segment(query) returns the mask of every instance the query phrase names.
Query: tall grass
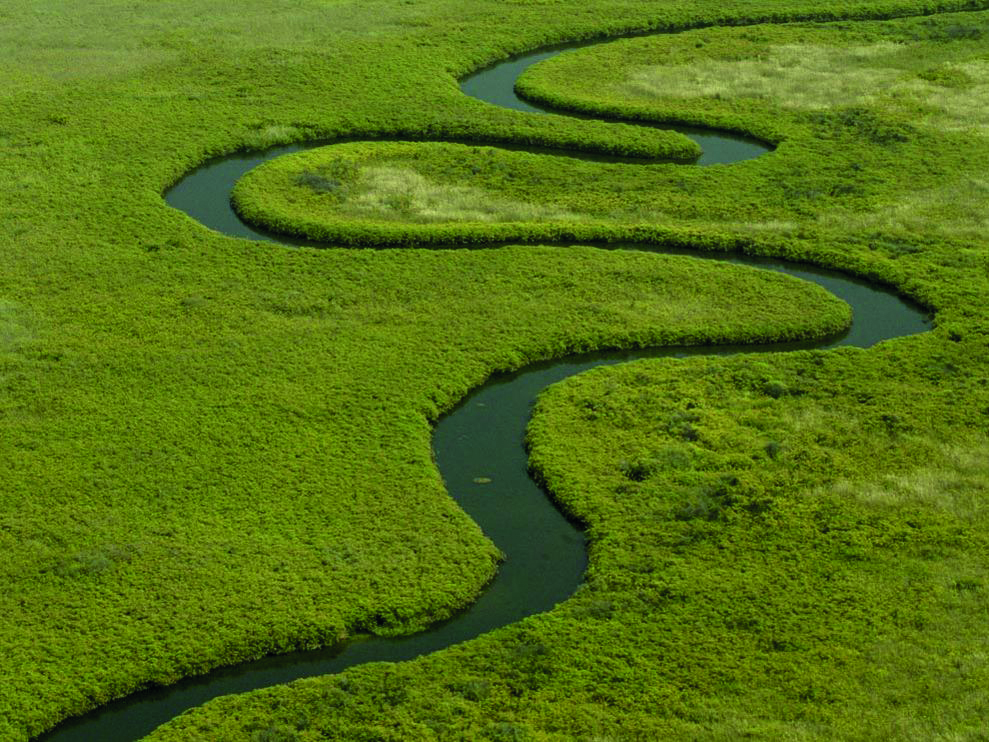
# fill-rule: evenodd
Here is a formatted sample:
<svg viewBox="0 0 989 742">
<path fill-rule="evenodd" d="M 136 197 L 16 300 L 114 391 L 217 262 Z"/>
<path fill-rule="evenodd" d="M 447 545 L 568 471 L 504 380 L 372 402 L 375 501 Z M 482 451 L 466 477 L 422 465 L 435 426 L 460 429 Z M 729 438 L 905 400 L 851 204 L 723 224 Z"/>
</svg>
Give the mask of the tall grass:
<svg viewBox="0 0 989 742">
<path fill-rule="evenodd" d="M 410 168 L 379 166 L 362 168 L 356 182 L 343 198 L 338 208 L 345 215 L 426 223 L 456 221 L 504 222 L 566 220 L 576 220 L 577 215 L 569 211 L 498 197 L 481 188 L 436 183 Z"/>
<path fill-rule="evenodd" d="M 680 65 L 663 64 L 635 68 L 616 88 L 616 92 L 637 101 L 676 98 L 703 98 L 719 100 L 756 99 L 789 109 L 808 110 L 829 109 L 850 105 L 875 104 L 880 108 L 922 113 L 914 117 L 916 123 L 940 129 L 971 130 L 983 135 L 989 134 L 989 61 L 977 59 L 945 63 L 938 69 L 913 70 L 901 57 L 917 51 L 906 44 L 884 41 L 871 44 L 840 47 L 802 43 L 777 45 L 756 58 L 728 59 L 703 59 Z"/>
<path fill-rule="evenodd" d="M 920 234 L 937 234 L 956 239 L 982 239 L 989 231 L 989 179 L 963 175 L 954 180 L 938 187 L 915 190 L 885 204 L 883 208 L 862 212 L 831 211 L 820 216 L 819 223 L 828 228 L 856 231 L 879 230 Z"/>
<path fill-rule="evenodd" d="M 906 505 L 935 507 L 965 521 L 971 521 L 989 515 L 989 441 L 982 440 L 974 443 L 942 443 L 931 458 L 914 469 L 883 476 L 877 480 L 858 481 L 842 480 L 831 488 L 834 493 L 851 497 L 868 504 L 890 507 Z"/>
<path fill-rule="evenodd" d="M 868 61 L 893 51 L 898 46 L 889 41 L 874 44 L 848 47 L 821 46 L 808 44 L 789 44 L 773 47 L 767 56 L 754 59 L 705 59 L 682 65 L 654 65 L 633 70 L 618 90 L 636 99 L 665 98 L 669 97 L 726 99 L 747 98 L 771 100 L 787 107 L 807 109 L 822 108 L 873 101 L 882 90 L 893 84 L 902 74 L 897 70 L 864 66 Z"/>
</svg>

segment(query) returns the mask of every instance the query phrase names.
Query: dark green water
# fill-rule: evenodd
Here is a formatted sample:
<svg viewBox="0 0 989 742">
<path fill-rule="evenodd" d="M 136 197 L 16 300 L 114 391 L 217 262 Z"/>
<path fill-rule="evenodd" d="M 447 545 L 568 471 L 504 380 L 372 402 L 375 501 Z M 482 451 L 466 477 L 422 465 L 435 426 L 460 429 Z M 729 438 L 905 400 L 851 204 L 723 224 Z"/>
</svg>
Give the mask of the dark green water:
<svg viewBox="0 0 989 742">
<path fill-rule="evenodd" d="M 534 52 L 514 57 L 477 72 L 462 81 L 461 88 L 466 94 L 499 106 L 532 113 L 558 113 L 573 117 L 588 118 L 592 117 L 554 109 L 527 101 L 516 94 L 514 87 L 519 76 L 532 65 L 561 53 L 601 42 L 586 42 L 578 44 L 558 45 Z M 704 152 L 695 164 L 702 166 L 733 163 L 753 158 L 771 151 L 770 146 L 755 139 L 720 131 L 682 125 L 635 123 L 640 126 L 663 129 L 672 129 L 682 133 L 699 144 Z"/>
<path fill-rule="evenodd" d="M 699 255 L 779 271 L 818 283 L 851 305 L 856 319 L 848 333 L 825 342 L 761 345 L 650 349 L 597 353 L 533 365 L 518 372 L 492 378 L 436 424 L 433 440 L 435 457 L 449 492 L 507 556 L 496 578 L 478 601 L 462 614 L 417 635 L 398 639 L 362 638 L 337 647 L 271 657 L 218 670 L 165 687 L 142 691 L 70 720 L 38 739 L 113 742 L 138 739 L 182 712 L 220 695 L 243 692 L 308 676 L 332 673 L 363 662 L 405 660 L 443 648 L 549 609 L 572 594 L 581 581 L 586 565 L 586 542 L 580 530 L 564 518 L 528 475 L 523 438 L 535 396 L 547 385 L 594 366 L 650 357 L 766 352 L 845 345 L 867 347 L 886 339 L 922 332 L 930 327 L 925 312 L 882 288 L 848 276 L 810 266 L 739 256 Z M 305 244 L 258 231 L 241 222 L 229 205 L 229 192 L 237 178 L 259 164 L 283 154 L 326 144 L 322 142 L 212 160 L 184 178 L 166 193 L 166 201 L 216 231 L 237 237 Z M 495 104 L 537 111 L 514 95 L 513 82 L 526 66 L 560 52 L 560 47 L 515 58 L 474 75 L 461 83 L 465 92 Z M 706 149 L 699 165 L 733 162 L 763 154 L 769 148 L 753 140 L 707 131 L 683 130 Z M 646 245 L 608 245 L 609 249 L 660 250 Z M 476 477 L 490 477 L 490 484 L 475 484 Z"/>
</svg>

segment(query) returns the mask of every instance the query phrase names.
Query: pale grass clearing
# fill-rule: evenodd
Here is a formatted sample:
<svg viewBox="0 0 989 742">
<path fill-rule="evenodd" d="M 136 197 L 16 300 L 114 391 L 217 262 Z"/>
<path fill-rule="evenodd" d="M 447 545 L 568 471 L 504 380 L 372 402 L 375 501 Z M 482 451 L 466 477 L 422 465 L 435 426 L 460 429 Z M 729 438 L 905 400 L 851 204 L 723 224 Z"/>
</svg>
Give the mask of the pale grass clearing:
<svg viewBox="0 0 989 742">
<path fill-rule="evenodd" d="M 791 44 L 774 47 L 765 58 L 738 60 L 706 59 L 686 65 L 673 66 L 661 65 L 644 67 L 633 70 L 619 91 L 637 98 L 649 99 L 675 97 L 724 99 L 737 98 L 752 98 L 768 100 L 790 108 L 817 109 L 853 103 L 866 103 L 875 100 L 878 92 L 892 85 L 903 73 L 897 70 L 865 67 L 864 62 L 901 50 L 900 46 L 889 41 L 864 46 L 840 47 L 817 45 Z"/>
<path fill-rule="evenodd" d="M 816 436 L 818 431 L 828 429 L 839 429 L 848 423 L 847 414 L 838 412 L 831 408 L 814 405 L 790 407 L 784 411 L 784 418 L 787 425 L 796 434 L 803 435 Z"/>
<path fill-rule="evenodd" d="M 853 231 L 876 230 L 934 234 L 959 239 L 983 239 L 989 231 L 989 178 L 964 176 L 940 187 L 912 192 L 878 210 L 867 212 L 829 212 L 821 215 L 818 221 L 823 227 Z"/>
<path fill-rule="evenodd" d="M 763 58 L 736 60 L 707 59 L 679 66 L 660 65 L 634 68 L 616 90 L 622 96 L 642 100 L 667 98 L 748 99 L 764 100 L 780 107 L 801 110 L 821 110 L 839 106 L 871 104 L 894 108 L 907 108 L 915 115 L 918 105 L 926 112 L 916 120 L 918 124 L 940 129 L 972 131 L 989 136 L 989 61 L 977 59 L 943 65 L 964 75 L 971 83 L 960 87 L 948 87 L 918 77 L 911 71 L 891 66 L 903 57 L 906 46 L 891 42 L 845 47 L 803 44 L 777 45 Z"/>
<path fill-rule="evenodd" d="M 925 464 L 901 473 L 886 475 L 875 481 L 855 481 L 845 480 L 831 486 L 831 492 L 877 506 L 921 505 L 944 510 L 963 520 L 973 520 L 985 516 L 989 510 L 989 442 L 983 441 L 976 444 L 942 444 L 936 448 Z"/>
<path fill-rule="evenodd" d="M 291 143 L 300 140 L 302 137 L 300 128 L 286 125 L 269 125 L 252 132 L 246 140 L 246 146 L 255 149 L 265 149 L 269 147 Z"/>
<path fill-rule="evenodd" d="M 362 167 L 357 180 L 340 205 L 341 211 L 365 217 L 408 220 L 424 222 L 513 222 L 570 221 L 583 219 L 579 215 L 565 210 L 493 197 L 488 191 L 474 187 L 442 184 L 434 182 L 412 169 L 387 166 Z"/>
<path fill-rule="evenodd" d="M 922 234 L 936 235 L 957 240 L 982 240 L 989 231 L 989 178 L 964 175 L 939 187 L 912 191 L 871 211 L 853 211 L 833 209 L 820 214 L 814 222 L 801 223 L 796 221 L 770 220 L 759 222 L 714 222 L 716 226 L 728 227 L 749 234 L 765 234 L 783 236 L 793 236 L 806 226 L 816 225 L 831 231 L 852 233 L 875 232 Z"/>
<path fill-rule="evenodd" d="M 971 82 L 963 87 L 945 87 L 916 78 L 899 81 L 891 91 L 894 95 L 902 95 L 922 103 L 933 110 L 925 117 L 917 122 L 941 129 L 955 131 L 974 131 L 984 136 L 989 136 L 989 60 L 977 59 L 955 64 L 945 64 L 944 68 L 962 73 Z"/>
</svg>

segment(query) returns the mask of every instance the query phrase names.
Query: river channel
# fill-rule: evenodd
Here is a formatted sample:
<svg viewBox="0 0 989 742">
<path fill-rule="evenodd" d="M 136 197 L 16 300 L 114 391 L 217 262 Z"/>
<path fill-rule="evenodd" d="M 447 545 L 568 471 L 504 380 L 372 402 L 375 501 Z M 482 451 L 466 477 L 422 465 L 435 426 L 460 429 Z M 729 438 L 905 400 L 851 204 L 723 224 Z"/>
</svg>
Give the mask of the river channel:
<svg viewBox="0 0 989 742">
<path fill-rule="evenodd" d="M 244 692 L 309 676 L 336 673 L 350 666 L 375 661 L 402 661 L 443 648 L 549 609 L 572 594 L 580 583 L 588 560 L 585 539 L 579 528 L 566 520 L 529 476 L 523 439 L 535 396 L 549 384 L 590 368 L 639 358 L 783 351 L 807 348 L 868 347 L 886 339 L 922 332 L 931 327 L 926 311 L 882 287 L 845 275 L 808 265 L 734 255 L 697 254 L 705 258 L 725 260 L 782 272 L 819 284 L 852 306 L 854 321 L 848 333 L 825 341 L 783 344 L 645 349 L 588 354 L 532 365 L 514 373 L 495 376 L 473 392 L 436 424 L 433 439 L 435 458 L 449 492 L 507 557 L 487 591 L 466 611 L 419 634 L 401 638 L 359 637 L 338 647 L 269 657 L 183 680 L 175 685 L 142 691 L 66 721 L 38 739 L 47 742 L 87 741 L 118 742 L 139 739 L 180 713 L 220 695 Z M 295 246 L 306 243 L 260 231 L 242 222 L 230 207 L 229 193 L 239 177 L 258 165 L 281 155 L 331 143 L 315 142 L 213 159 L 183 178 L 165 193 L 165 200 L 211 229 L 228 235 Z M 514 81 L 527 67 L 575 45 L 544 48 L 500 63 L 462 80 L 462 91 L 487 102 L 537 114 L 546 111 L 520 100 L 513 91 Z M 726 164 L 762 155 L 771 149 L 768 145 L 728 133 L 692 128 L 677 128 L 700 144 L 705 153 L 695 166 Z M 654 245 L 612 245 L 608 248 L 670 252 Z M 492 483 L 480 484 L 474 481 L 480 471 L 490 474 Z"/>
</svg>

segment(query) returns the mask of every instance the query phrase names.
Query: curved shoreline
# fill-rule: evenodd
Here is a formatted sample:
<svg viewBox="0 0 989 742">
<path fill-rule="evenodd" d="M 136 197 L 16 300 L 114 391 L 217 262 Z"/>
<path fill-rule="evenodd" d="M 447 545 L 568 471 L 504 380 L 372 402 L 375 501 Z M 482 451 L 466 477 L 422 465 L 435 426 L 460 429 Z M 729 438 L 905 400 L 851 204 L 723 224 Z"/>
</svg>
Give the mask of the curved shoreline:
<svg viewBox="0 0 989 742">
<path fill-rule="evenodd" d="M 495 377 L 471 393 L 435 425 L 433 441 L 436 460 L 448 488 L 455 499 L 509 557 L 499 574 L 479 600 L 463 613 L 424 632 L 404 638 L 359 638 L 340 646 L 272 657 L 224 668 L 165 687 L 140 692 L 65 722 L 38 740 L 130 740 L 144 735 L 182 711 L 220 695 L 260 688 L 306 676 L 331 673 L 369 661 L 399 661 L 443 648 L 549 608 L 569 596 L 580 582 L 587 563 L 584 535 L 565 519 L 529 477 L 522 439 L 534 395 L 548 384 L 592 367 L 642 358 L 756 352 L 780 352 L 801 348 L 868 347 L 879 341 L 924 331 L 930 327 L 923 311 L 886 290 L 832 271 L 779 261 L 731 255 L 698 254 L 704 258 L 723 259 L 783 272 L 818 283 L 850 304 L 855 317 L 851 330 L 838 339 L 784 344 L 643 349 L 597 353 L 536 364 L 514 373 Z M 271 148 L 263 152 L 215 159 L 196 169 L 167 191 L 166 200 L 211 228 L 229 235 L 294 245 L 307 244 L 260 232 L 242 223 L 229 207 L 229 188 L 242 173 L 273 157 L 322 145 L 324 142 Z M 462 89 L 500 77 L 492 73 L 513 66 L 512 81 L 521 69 L 562 50 L 558 45 L 553 52 L 538 50 L 471 75 L 462 82 Z M 478 470 L 468 456 L 483 451 L 485 468 L 497 471 L 497 489 L 485 488 L 481 497 L 470 497 L 479 490 L 472 479 Z M 477 439 L 476 434 L 498 433 L 498 442 Z M 504 462 L 492 462 L 493 450 L 506 453 Z M 519 533 L 527 525 L 538 540 Z M 627 247 L 663 251 L 644 244 Z M 522 578 L 538 578 L 543 581 L 535 585 Z M 723 139 L 751 142 L 734 135 Z"/>
</svg>

